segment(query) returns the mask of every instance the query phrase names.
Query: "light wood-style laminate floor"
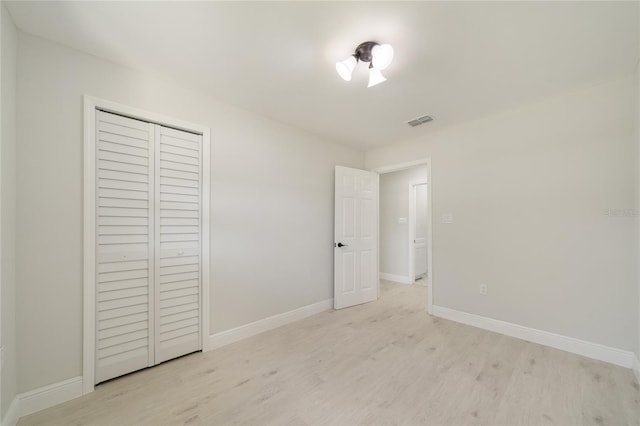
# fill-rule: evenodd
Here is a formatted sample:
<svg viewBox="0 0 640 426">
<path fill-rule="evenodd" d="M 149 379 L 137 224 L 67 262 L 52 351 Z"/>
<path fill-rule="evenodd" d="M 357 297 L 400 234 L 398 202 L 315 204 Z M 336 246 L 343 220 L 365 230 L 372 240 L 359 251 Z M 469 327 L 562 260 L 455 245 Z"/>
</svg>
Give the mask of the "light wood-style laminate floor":
<svg viewBox="0 0 640 426">
<path fill-rule="evenodd" d="M 425 313 L 426 288 L 383 282 L 380 301 L 334 312 L 326 312 L 211 352 L 194 354 L 101 385 L 91 394 L 21 419 L 18 425 L 198 425 L 354 425 L 358 424 L 537 425 L 607 425 L 640 424 L 640 391 L 630 370 L 430 316 Z"/>
</svg>

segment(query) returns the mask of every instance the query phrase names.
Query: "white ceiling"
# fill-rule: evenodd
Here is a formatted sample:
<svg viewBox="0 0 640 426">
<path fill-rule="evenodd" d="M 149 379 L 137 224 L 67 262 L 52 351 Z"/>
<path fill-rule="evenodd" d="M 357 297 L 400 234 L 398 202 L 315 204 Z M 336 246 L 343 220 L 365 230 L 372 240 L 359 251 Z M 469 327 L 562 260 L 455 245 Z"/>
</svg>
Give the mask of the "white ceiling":
<svg viewBox="0 0 640 426">
<path fill-rule="evenodd" d="M 19 29 L 134 68 L 147 70 L 208 93 L 221 100 L 363 150 L 416 137 L 421 134 L 565 91 L 632 72 L 638 59 L 638 2 L 193 2 L 10 2 L 6 3 Z M 347 58 L 360 42 L 370 40 L 391 43 L 395 49 L 395 60 L 385 73 L 389 81 L 367 90 L 367 67 L 360 63 L 350 83 L 341 80 L 335 71 L 334 62 Z M 436 121 L 411 129 L 405 122 L 422 114 L 432 114 Z"/>
</svg>

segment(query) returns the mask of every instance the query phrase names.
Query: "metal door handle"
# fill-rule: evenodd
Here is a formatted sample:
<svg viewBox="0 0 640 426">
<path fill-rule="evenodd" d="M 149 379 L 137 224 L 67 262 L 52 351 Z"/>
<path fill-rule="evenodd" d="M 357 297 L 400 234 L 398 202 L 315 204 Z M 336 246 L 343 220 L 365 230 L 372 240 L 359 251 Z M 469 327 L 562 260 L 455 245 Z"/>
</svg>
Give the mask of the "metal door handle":
<svg viewBox="0 0 640 426">
<path fill-rule="evenodd" d="M 337 247 L 344 247 L 349 246 L 340 242 L 337 244 Z"/>
</svg>

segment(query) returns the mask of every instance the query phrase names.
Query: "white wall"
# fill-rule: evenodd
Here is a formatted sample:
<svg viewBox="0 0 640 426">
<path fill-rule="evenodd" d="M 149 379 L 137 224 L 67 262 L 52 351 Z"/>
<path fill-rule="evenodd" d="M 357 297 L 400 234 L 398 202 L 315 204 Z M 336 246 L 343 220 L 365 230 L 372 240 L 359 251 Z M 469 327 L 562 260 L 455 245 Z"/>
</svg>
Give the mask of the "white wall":
<svg viewBox="0 0 640 426">
<path fill-rule="evenodd" d="M 0 419 L 4 418 L 10 405 L 16 394 L 16 312 L 15 308 L 16 282 L 15 257 L 16 237 L 16 58 L 17 32 L 4 3 L 0 6 L 1 22 L 1 85 L 0 89 L 1 97 L 0 192 L 0 230 L 0 250 L 1 316 L 2 371 L 0 387 Z"/>
<path fill-rule="evenodd" d="M 429 157 L 432 161 L 432 176 L 434 304 L 631 351 L 638 335 L 636 266 L 637 258 L 635 218 L 606 209 L 633 209 L 635 205 L 636 160 L 635 156 L 634 115 L 635 88 L 633 76 L 628 76 L 611 82 L 550 98 L 542 102 L 514 109 L 407 142 L 367 152 L 366 161 L 368 169 Z M 453 213 L 454 224 L 442 224 L 439 219 L 443 213 Z M 488 296 L 479 296 L 479 284 L 488 284 Z"/>
<path fill-rule="evenodd" d="M 23 33 L 19 33 L 18 84 L 18 235 L 18 275 L 20 282 L 18 293 L 18 387 L 20 392 L 81 375 L 82 349 L 82 238 L 83 144 L 82 95 L 87 94 L 212 127 L 211 275 L 211 329 L 214 333 L 333 297 L 333 183 L 334 164 L 362 168 L 364 154 L 315 136 L 220 103 L 192 91 L 182 89 L 120 66 Z"/>
<path fill-rule="evenodd" d="M 426 165 L 380 175 L 380 233 L 379 237 L 380 249 L 380 273 L 402 276 L 409 279 L 408 255 L 409 227 L 409 183 L 427 179 L 427 170 Z M 398 218 L 404 218 L 408 221 L 403 224 L 398 223 Z"/>
</svg>

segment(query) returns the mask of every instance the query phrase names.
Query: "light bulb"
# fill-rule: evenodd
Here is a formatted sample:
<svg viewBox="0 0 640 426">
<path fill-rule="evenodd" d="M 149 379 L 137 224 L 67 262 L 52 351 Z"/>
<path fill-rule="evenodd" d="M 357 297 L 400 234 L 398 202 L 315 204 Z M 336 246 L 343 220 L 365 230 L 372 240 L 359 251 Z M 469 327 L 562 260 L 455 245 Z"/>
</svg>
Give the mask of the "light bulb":
<svg viewBox="0 0 640 426">
<path fill-rule="evenodd" d="M 350 56 L 350 57 L 340 62 L 336 62 L 336 70 L 340 77 L 347 81 L 351 80 L 352 73 L 357 63 L 355 56 Z"/>
<path fill-rule="evenodd" d="M 372 67 L 371 66 L 369 73 L 369 82 L 367 87 L 371 87 L 383 82 L 387 79 L 384 77 L 379 69 Z"/>
<path fill-rule="evenodd" d="M 372 65 L 379 70 L 383 70 L 389 66 L 393 59 L 394 52 L 392 46 L 389 44 L 384 44 L 382 45 L 376 45 L 373 47 L 371 52 L 372 56 Z"/>
</svg>

